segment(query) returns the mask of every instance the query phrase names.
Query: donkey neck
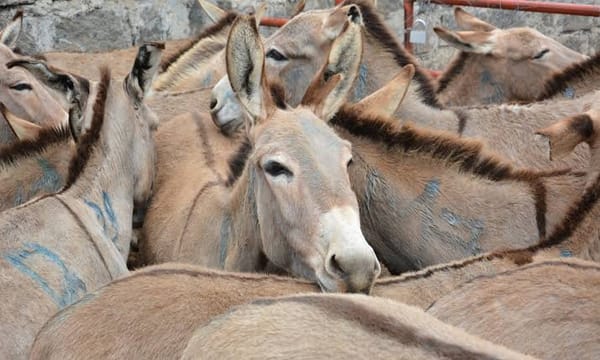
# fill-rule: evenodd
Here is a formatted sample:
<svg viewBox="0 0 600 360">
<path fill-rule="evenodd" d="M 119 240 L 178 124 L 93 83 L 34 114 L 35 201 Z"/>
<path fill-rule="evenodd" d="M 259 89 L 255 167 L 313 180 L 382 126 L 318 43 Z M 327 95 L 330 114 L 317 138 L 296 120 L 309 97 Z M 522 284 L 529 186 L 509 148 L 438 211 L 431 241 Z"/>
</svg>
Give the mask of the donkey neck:
<svg viewBox="0 0 600 360">
<path fill-rule="evenodd" d="M 444 104 L 448 106 L 459 106 L 498 103 L 505 102 L 510 94 L 506 94 L 506 90 L 503 85 L 494 78 L 494 72 L 486 66 L 488 62 L 486 57 L 482 55 L 460 52 L 453 61 L 440 78 L 437 93 L 439 100 Z"/>
<path fill-rule="evenodd" d="M 135 119 L 121 119 L 117 118 L 129 115 L 119 114 L 119 110 L 128 111 L 128 105 L 124 104 L 129 99 L 122 98 L 116 94 L 118 88 L 124 85 L 120 82 L 114 84 L 110 83 L 108 91 L 98 138 L 91 144 L 90 155 L 74 182 L 63 191 L 60 195 L 75 211 L 87 228 L 101 228 L 101 239 L 95 241 L 108 241 L 114 244 L 123 258 L 127 260 L 132 233 L 134 178 L 133 140 Z M 69 171 L 73 171 L 73 160 Z M 91 129 L 87 132 L 93 132 L 94 123 Z M 80 152 L 83 143 L 78 145 Z"/>
<path fill-rule="evenodd" d="M 231 271 L 252 272 L 264 271 L 267 264 L 262 248 L 260 225 L 258 218 L 257 203 L 255 191 L 256 171 L 247 163 L 241 175 L 233 185 L 228 208 L 224 215 L 221 225 L 220 262 L 225 270 Z"/>
</svg>

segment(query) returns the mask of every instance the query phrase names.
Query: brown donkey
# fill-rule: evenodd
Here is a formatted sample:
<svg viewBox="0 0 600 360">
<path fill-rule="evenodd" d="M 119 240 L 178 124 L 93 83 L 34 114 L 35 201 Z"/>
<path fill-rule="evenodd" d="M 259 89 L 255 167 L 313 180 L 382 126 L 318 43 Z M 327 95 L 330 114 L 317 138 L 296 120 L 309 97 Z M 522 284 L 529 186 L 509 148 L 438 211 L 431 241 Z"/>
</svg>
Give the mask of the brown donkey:
<svg viewBox="0 0 600 360">
<path fill-rule="evenodd" d="M 446 42 L 460 51 L 438 80 L 436 92 L 439 100 L 445 105 L 454 106 L 500 103 L 515 101 L 530 102 L 538 98 L 543 88 L 546 77 L 575 63 L 585 60 L 586 56 L 572 50 L 531 28 L 520 28 L 500 29 L 479 19 L 459 8 L 455 8 L 454 14 L 457 25 L 465 31 L 453 31 L 440 27 L 433 28 L 437 35 Z"/>
<path fill-rule="evenodd" d="M 84 357 L 88 359 L 179 359 L 195 329 L 215 317 L 225 313 L 231 308 L 261 298 L 320 291 L 316 285 L 299 279 L 259 274 L 222 272 L 184 264 L 162 264 L 141 269 L 94 292 L 78 303 L 64 309 L 47 322 L 39 333 L 32 348 L 31 359 L 76 359 Z M 412 291 L 403 291 L 404 283 L 378 285 L 386 280 L 378 279 L 373 290 L 373 295 L 386 297 L 401 302 L 413 303 L 437 291 L 438 283 Z M 440 291 L 439 296 L 445 293 Z"/>
<path fill-rule="evenodd" d="M 3 305 L 0 309 L 0 317 L 4 320 L 0 328 L 0 354 L 2 358 L 18 359 L 25 358 L 36 333 L 46 320 L 61 308 L 75 302 L 85 294 L 127 273 L 125 262 L 128 253 L 134 204 L 143 204 L 150 194 L 154 168 L 154 151 L 152 130 L 158 123 L 143 101 L 159 62 L 161 46 L 144 44 L 140 49 L 131 73 L 122 81 L 111 80 L 108 71 L 104 71 L 99 84 L 81 80 L 68 74 L 54 71 L 41 62 L 20 60 L 13 62 L 8 66 L 26 68 L 47 86 L 64 95 L 66 102 L 71 104 L 70 115 L 70 128 L 78 143 L 77 154 L 70 163 L 66 185 L 59 193 L 38 198 L 18 207 L 0 213 L 0 285 L 3 290 Z M 82 128 L 89 129 L 79 137 Z"/>
<path fill-rule="evenodd" d="M 218 176 L 198 190 L 202 206 L 190 209 L 184 228 L 185 233 L 177 237 L 156 236 L 147 228 L 142 251 L 151 262 L 181 260 L 238 271 L 265 271 L 270 266 L 319 282 L 324 291 L 369 291 L 372 283 L 379 273 L 379 265 L 372 250 L 367 244 L 360 230 L 357 204 L 347 176 L 347 164 L 351 158 L 351 150 L 348 143 L 341 141 L 313 112 L 328 120 L 339 106 L 351 84 L 352 75 L 343 80 L 340 75 L 333 76 L 320 88 L 320 81 L 308 92 L 303 106 L 295 109 L 288 108 L 281 96 L 267 87 L 263 65 L 265 60 L 261 41 L 251 18 L 244 17 L 232 28 L 227 49 L 228 72 L 231 83 L 252 121 L 247 123 L 249 140 L 246 150 L 250 161 L 239 166 L 227 181 L 219 181 Z M 354 25 L 348 29 L 349 35 L 342 38 L 342 49 L 346 49 L 348 40 L 352 49 L 360 49 L 360 30 Z M 360 52 L 348 52 L 335 55 L 343 58 L 339 66 L 351 66 L 360 62 Z M 153 210 L 161 214 L 160 199 L 153 199 L 146 223 L 163 226 L 149 213 Z M 324 147 L 328 148 L 327 152 L 315 152 Z M 346 70 L 350 75 L 357 70 Z M 165 220 L 164 214 L 157 215 Z"/>
<path fill-rule="evenodd" d="M 487 340 L 542 359 L 596 359 L 600 353 L 600 306 L 597 301 L 600 294 L 600 264 L 572 259 L 568 261 L 555 260 L 538 263 L 494 275 L 480 277 L 464 284 L 452 292 L 439 299 L 428 308 L 427 312 L 448 324 L 453 325 Z"/>
<path fill-rule="evenodd" d="M 67 122 L 66 104 L 61 103 L 51 96 L 48 89 L 43 86 L 25 70 L 18 68 L 7 68 L 6 63 L 23 57 L 13 53 L 22 28 L 22 12 L 18 12 L 13 19 L 0 33 L 0 62 L 2 69 L 0 73 L 0 102 L 5 109 L 23 119 L 42 126 L 59 127 Z M 0 146 L 7 145 L 17 140 L 18 136 L 8 123 L 2 111 L 0 115 Z"/>
<path fill-rule="evenodd" d="M 419 309 L 396 302 L 360 295 L 318 294 L 262 299 L 243 306 L 237 307 L 201 326 L 195 331 L 183 354 L 182 359 L 257 359 L 261 358 L 278 359 L 300 358 L 327 359 L 369 358 L 424 359 L 528 359 L 532 358 L 484 340 L 443 323 Z"/>
</svg>

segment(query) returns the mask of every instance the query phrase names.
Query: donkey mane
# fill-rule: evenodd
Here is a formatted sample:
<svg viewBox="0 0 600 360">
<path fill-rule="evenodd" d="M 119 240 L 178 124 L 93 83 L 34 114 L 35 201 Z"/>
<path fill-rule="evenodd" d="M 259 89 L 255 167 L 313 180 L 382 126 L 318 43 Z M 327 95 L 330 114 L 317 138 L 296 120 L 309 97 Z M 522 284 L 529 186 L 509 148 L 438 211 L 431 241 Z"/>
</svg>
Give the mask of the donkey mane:
<svg viewBox="0 0 600 360">
<path fill-rule="evenodd" d="M 439 79 L 438 82 L 438 87 L 436 90 L 436 94 L 438 94 L 445 90 L 448 86 L 463 70 L 466 64 L 466 61 L 470 54 L 461 50 L 457 58 L 456 56 L 447 69 Z"/>
<path fill-rule="evenodd" d="M 53 145 L 68 141 L 71 137 L 69 127 L 65 125 L 56 128 L 54 127 L 43 128 L 35 139 L 18 141 L 10 145 L 0 148 L 0 169 L 4 167 L 13 166 L 21 159 L 37 155 L 42 153 L 49 147 Z"/>
<path fill-rule="evenodd" d="M 410 64 L 415 65 L 415 73 L 414 77 L 420 84 L 419 92 L 422 97 L 425 104 L 437 108 L 443 108 L 437 98 L 431 78 L 424 72 L 417 62 L 415 58 L 406 51 L 397 41 L 395 37 L 389 30 L 375 9 L 368 1 L 362 0 L 346 0 L 343 5 L 354 4 L 360 7 L 366 30 L 382 43 L 387 50 L 392 53 L 398 65 L 403 66 Z"/>
<path fill-rule="evenodd" d="M 163 60 L 161 64 L 160 71 L 162 73 L 167 71 L 171 65 L 178 61 L 181 56 L 190 51 L 202 40 L 218 33 L 226 26 L 230 26 L 238 16 L 237 12 L 230 11 L 215 24 L 207 28 L 185 46 L 175 53 Z M 202 57 L 207 56 L 207 51 L 211 51 L 210 55 L 222 49 L 212 49 L 200 48 L 198 51 Z"/>
<path fill-rule="evenodd" d="M 93 114 L 90 129 L 82 135 L 77 145 L 77 151 L 75 155 L 70 161 L 68 175 L 62 193 L 70 188 L 78 178 L 84 169 L 100 137 L 101 130 L 104 122 L 104 114 L 107 97 L 111 79 L 110 70 L 104 66 L 100 69 L 101 79 L 98 85 L 97 96 L 93 108 Z"/>
<path fill-rule="evenodd" d="M 544 91 L 538 96 L 537 101 L 545 100 L 554 96 L 564 91 L 571 82 L 584 79 L 592 75 L 600 73 L 600 51 L 599 51 L 589 59 L 569 66 L 561 71 L 557 72 L 548 80 L 546 82 L 544 86 Z"/>
<path fill-rule="evenodd" d="M 228 160 L 229 175 L 225 185 L 230 188 L 237 180 L 241 175 L 245 167 L 246 162 L 252 150 L 252 146 L 248 138 L 246 136 L 233 156 Z"/>
<path fill-rule="evenodd" d="M 407 124 L 400 127 L 383 118 L 358 114 L 351 107 L 343 106 L 329 123 L 342 128 L 355 136 L 366 138 L 378 143 L 384 144 L 389 148 L 400 148 L 406 152 L 415 152 L 428 155 L 436 159 L 444 160 L 451 165 L 458 165 L 461 171 L 471 173 L 494 181 L 511 180 L 530 182 L 541 178 L 562 175 L 570 173 L 570 169 L 565 169 L 550 171 L 539 171 L 528 169 L 518 169 L 508 162 L 484 150 L 481 141 L 460 138 L 452 133 L 426 129 Z"/>
</svg>

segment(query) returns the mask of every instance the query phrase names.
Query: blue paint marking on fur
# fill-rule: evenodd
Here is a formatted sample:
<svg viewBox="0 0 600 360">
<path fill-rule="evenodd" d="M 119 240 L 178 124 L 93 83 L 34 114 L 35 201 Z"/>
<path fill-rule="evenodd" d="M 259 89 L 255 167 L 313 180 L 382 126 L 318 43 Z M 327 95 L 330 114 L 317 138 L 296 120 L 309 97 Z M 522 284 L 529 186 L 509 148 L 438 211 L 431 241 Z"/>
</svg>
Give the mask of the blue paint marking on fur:
<svg viewBox="0 0 600 360">
<path fill-rule="evenodd" d="M 495 103 L 502 102 L 505 97 L 504 91 L 500 85 L 494 81 L 493 75 L 488 70 L 484 70 L 481 74 L 480 79 L 480 85 L 484 86 L 488 85 L 492 87 L 493 90 L 492 95 L 484 98 L 484 103 Z"/>
<path fill-rule="evenodd" d="M 204 87 L 208 87 L 212 85 L 213 81 L 213 76 L 212 71 L 210 74 L 209 72 L 203 80 L 202 79 L 201 86 Z"/>
<path fill-rule="evenodd" d="M 15 196 L 14 205 L 17 206 L 34 197 L 42 193 L 53 193 L 59 191 L 64 184 L 63 178 L 60 175 L 54 166 L 46 159 L 42 158 L 37 159 L 38 164 L 42 170 L 42 176 L 32 184 L 27 192 L 21 183 L 17 188 L 17 191 Z"/>
<path fill-rule="evenodd" d="M 452 232 L 443 230 L 435 219 L 434 209 L 441 192 L 441 185 L 439 179 L 432 179 L 427 182 L 423 192 L 408 205 L 399 215 L 401 217 L 416 213 L 422 218 L 421 227 L 421 237 L 420 241 L 424 243 L 428 240 L 433 239 L 442 239 L 446 242 L 456 244 L 472 255 L 478 254 L 482 251 L 479 240 L 485 229 L 485 225 L 483 221 L 479 219 L 470 219 L 462 216 L 446 208 L 442 208 L 439 217 L 454 229 L 458 227 L 463 227 L 469 232 L 470 236 L 466 242 L 461 236 Z"/>
<path fill-rule="evenodd" d="M 33 243 L 25 243 L 23 249 L 13 251 L 3 256 L 9 263 L 22 273 L 32 279 L 54 302 L 60 309 L 76 301 L 87 292 L 86 284 L 73 272 L 69 270 L 60 257 L 53 251 L 43 246 Z M 27 260 L 36 255 L 41 257 L 58 267 L 63 276 L 60 289 L 53 289 L 45 278 L 33 269 L 33 266 L 27 264 Z"/>
<path fill-rule="evenodd" d="M 568 87 L 564 89 L 563 93 L 564 97 L 568 98 L 569 99 L 574 99 L 575 97 L 575 89 L 572 87 Z"/>
<path fill-rule="evenodd" d="M 224 268 L 226 258 L 228 249 L 228 242 L 230 234 L 231 219 L 229 215 L 226 215 L 223 219 L 221 223 L 220 233 L 219 252 L 219 264 L 221 268 Z"/>
<path fill-rule="evenodd" d="M 357 77 L 354 90 L 353 96 L 354 100 L 358 100 L 364 98 L 366 94 L 365 95 L 367 88 L 368 68 L 365 63 L 361 63 L 359 67 L 358 77 Z"/>
<path fill-rule="evenodd" d="M 560 257 L 572 257 L 573 255 L 571 251 L 567 249 L 561 249 L 560 252 Z"/>
<path fill-rule="evenodd" d="M 84 199 L 84 203 L 94 212 L 98 221 L 102 226 L 103 232 L 105 236 L 109 237 L 118 250 L 122 252 L 120 245 L 118 244 L 119 228 L 118 222 L 112 203 L 110 196 L 103 190 L 102 195 L 103 208 L 102 209 L 99 205 L 92 201 Z"/>
</svg>

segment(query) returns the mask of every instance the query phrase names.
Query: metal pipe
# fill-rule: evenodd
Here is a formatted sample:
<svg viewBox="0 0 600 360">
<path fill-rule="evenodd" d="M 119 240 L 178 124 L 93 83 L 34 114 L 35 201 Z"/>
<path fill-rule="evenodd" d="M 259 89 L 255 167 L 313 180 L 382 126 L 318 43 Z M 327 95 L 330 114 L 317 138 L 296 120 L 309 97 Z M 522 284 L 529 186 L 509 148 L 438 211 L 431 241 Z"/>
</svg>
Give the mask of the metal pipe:
<svg viewBox="0 0 600 360">
<path fill-rule="evenodd" d="M 413 15 L 413 6 L 414 0 L 403 0 L 404 20 L 404 47 L 408 52 L 412 53 L 413 51 L 412 43 L 410 43 L 410 29 L 412 29 L 414 20 Z"/>
<path fill-rule="evenodd" d="M 260 24 L 264 26 L 276 27 L 280 27 L 284 25 L 284 24 L 289 20 L 285 18 L 267 17 L 263 17 L 261 20 Z"/>
<path fill-rule="evenodd" d="M 544 1 L 514 0 L 430 0 L 431 3 L 446 5 L 453 5 L 500 9 L 509 10 L 518 10 L 532 12 L 539 12 L 557 14 L 600 17 L 600 5 L 593 5 L 579 4 L 548 2 Z"/>
</svg>

